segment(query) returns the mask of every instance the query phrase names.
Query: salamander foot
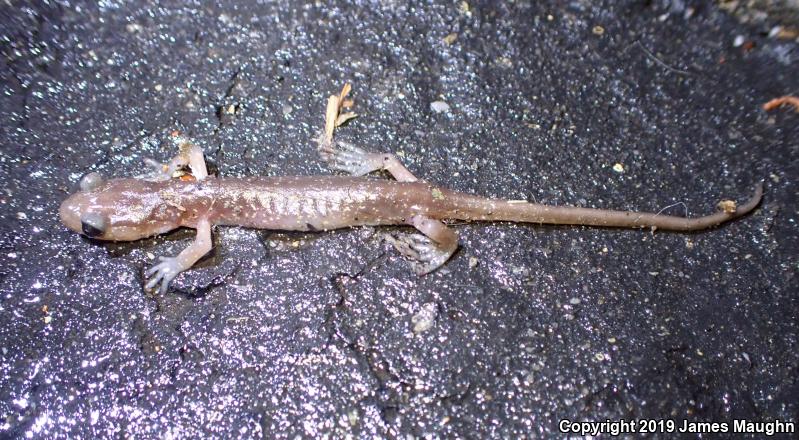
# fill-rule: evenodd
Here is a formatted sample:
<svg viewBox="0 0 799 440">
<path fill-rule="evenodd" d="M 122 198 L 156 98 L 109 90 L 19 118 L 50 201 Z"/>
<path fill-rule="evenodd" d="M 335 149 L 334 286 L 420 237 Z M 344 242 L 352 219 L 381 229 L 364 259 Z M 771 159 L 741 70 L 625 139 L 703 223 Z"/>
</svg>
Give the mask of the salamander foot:
<svg viewBox="0 0 799 440">
<path fill-rule="evenodd" d="M 457 247 L 452 247 L 448 249 L 442 247 L 426 236 L 421 234 L 396 234 L 394 235 L 386 235 L 385 240 L 392 244 L 401 254 L 407 258 L 411 259 L 411 266 L 415 273 L 419 275 L 425 275 L 435 270 L 444 264 L 451 256 L 455 251 Z"/>
<path fill-rule="evenodd" d="M 319 153 L 322 159 L 327 162 L 332 169 L 345 172 L 354 176 L 362 176 L 381 168 L 382 162 L 375 163 L 373 156 L 362 149 L 345 142 L 337 141 L 321 143 L 319 147 Z"/>
<path fill-rule="evenodd" d="M 145 271 L 145 276 L 149 278 L 152 276 L 145 286 L 146 289 L 150 289 L 159 285 L 160 282 L 159 292 L 162 294 L 166 292 L 171 281 L 184 269 L 176 257 L 158 257 L 162 261 L 158 264 Z"/>
</svg>

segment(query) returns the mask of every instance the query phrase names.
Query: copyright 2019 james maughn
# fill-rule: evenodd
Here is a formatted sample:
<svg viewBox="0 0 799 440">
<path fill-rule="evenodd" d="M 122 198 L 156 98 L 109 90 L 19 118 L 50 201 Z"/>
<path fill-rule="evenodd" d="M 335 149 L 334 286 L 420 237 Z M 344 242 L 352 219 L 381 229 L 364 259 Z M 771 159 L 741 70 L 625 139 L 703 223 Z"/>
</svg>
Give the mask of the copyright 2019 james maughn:
<svg viewBox="0 0 799 440">
<path fill-rule="evenodd" d="M 559 421 L 558 428 L 561 433 L 576 434 L 583 436 L 596 436 L 602 434 L 614 436 L 616 435 L 636 433 L 641 434 L 668 433 L 720 433 L 761 434 L 765 436 L 772 436 L 778 434 L 791 434 L 796 433 L 796 422 L 779 420 L 765 421 L 754 421 L 742 419 L 719 422 L 701 422 L 685 420 L 661 419 L 623 419 L 599 421 L 575 421 L 564 419 Z"/>
</svg>

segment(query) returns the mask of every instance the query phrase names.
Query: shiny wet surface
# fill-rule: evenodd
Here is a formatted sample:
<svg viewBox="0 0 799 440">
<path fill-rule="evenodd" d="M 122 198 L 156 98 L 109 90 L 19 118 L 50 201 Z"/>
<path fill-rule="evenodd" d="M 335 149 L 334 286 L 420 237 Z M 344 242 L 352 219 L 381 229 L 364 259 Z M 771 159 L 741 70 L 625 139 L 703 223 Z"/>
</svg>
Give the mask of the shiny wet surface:
<svg viewBox="0 0 799 440">
<path fill-rule="evenodd" d="M 343 5 L 244 2 L 211 6 L 104 1 L 95 3 L 1 6 L 0 184 L 0 435 L 12 437 L 263 438 L 380 437 L 406 436 L 506 438 L 556 436 L 559 421 L 656 418 L 699 421 L 794 419 L 797 415 L 798 334 L 797 115 L 788 109 L 765 113 L 760 104 L 798 89 L 796 42 L 767 36 L 768 28 L 743 24 L 711 6 L 687 8 L 683 2 L 485 2 L 442 2 L 412 6 L 396 1 Z M 143 157 L 171 158 L 170 132 L 178 128 L 198 141 L 220 176 L 328 174 L 315 152 L 313 138 L 322 130 L 325 99 L 351 81 L 358 117 L 340 131 L 340 137 L 372 151 L 392 150 L 418 176 L 449 188 L 496 197 L 596 207 L 696 214 L 711 212 L 720 199 L 746 199 L 755 181 L 767 180 L 765 200 L 754 214 L 708 233 L 686 234 L 501 224 L 457 224 L 462 246 L 445 268 L 421 278 L 380 237 L 399 228 L 361 228 L 325 233 L 289 233 L 221 227 L 214 231 L 214 251 L 163 295 L 142 291 L 143 273 L 159 255 L 175 255 L 192 241 L 186 231 L 121 245 L 94 242 L 67 230 L 57 222 L 57 208 L 89 170 L 117 177 L 144 173 Z"/>
</svg>

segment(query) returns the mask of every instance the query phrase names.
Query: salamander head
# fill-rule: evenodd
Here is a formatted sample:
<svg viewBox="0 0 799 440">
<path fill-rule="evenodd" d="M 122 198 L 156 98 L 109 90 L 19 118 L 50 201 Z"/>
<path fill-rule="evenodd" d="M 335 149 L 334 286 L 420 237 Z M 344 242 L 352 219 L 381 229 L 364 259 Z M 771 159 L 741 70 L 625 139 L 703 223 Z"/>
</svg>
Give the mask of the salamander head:
<svg viewBox="0 0 799 440">
<path fill-rule="evenodd" d="M 166 232 L 177 227 L 176 219 L 172 218 L 159 194 L 158 183 L 134 179 L 114 179 L 106 181 L 97 173 L 89 173 L 81 179 L 79 191 L 68 198 L 60 205 L 59 213 L 62 223 L 70 229 L 94 239 L 121 241 L 130 241 Z"/>
</svg>

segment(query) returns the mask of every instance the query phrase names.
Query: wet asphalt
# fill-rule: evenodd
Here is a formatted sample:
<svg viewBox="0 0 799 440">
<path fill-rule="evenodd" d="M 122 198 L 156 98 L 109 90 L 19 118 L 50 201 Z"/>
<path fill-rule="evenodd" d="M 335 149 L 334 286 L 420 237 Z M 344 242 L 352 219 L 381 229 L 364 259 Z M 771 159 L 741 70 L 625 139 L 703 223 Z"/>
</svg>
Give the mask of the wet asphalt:
<svg viewBox="0 0 799 440">
<path fill-rule="evenodd" d="M 659 419 L 696 422 L 799 421 L 798 219 L 799 114 L 786 107 L 766 113 L 760 105 L 777 96 L 799 93 L 797 41 L 772 32 L 769 21 L 743 23 L 713 3 L 687 1 L 461 2 L 219 2 L 5 2 L 0 13 L 0 438 L 550 438 L 561 435 L 558 422 Z M 714 211 L 720 199 L 746 200 L 757 182 L 766 181 L 764 201 L 753 214 L 717 229 L 689 234 L 596 228 L 485 223 L 455 224 L 462 247 L 444 269 L 420 278 L 381 237 L 404 228 L 360 228 L 324 233 L 292 233 L 217 227 L 213 252 L 194 269 L 179 276 L 165 295 L 143 290 L 143 273 L 161 255 L 175 255 L 192 241 L 192 230 L 129 243 L 99 243 L 74 234 L 58 223 L 57 208 L 87 171 L 117 178 L 144 173 L 143 159 L 172 157 L 169 133 L 177 129 L 195 138 L 218 176 L 329 174 L 311 141 L 322 129 L 325 99 L 350 81 L 358 117 L 341 129 L 340 137 L 372 151 L 393 151 L 420 178 L 464 192 L 544 203 L 696 215 Z"/>
</svg>

